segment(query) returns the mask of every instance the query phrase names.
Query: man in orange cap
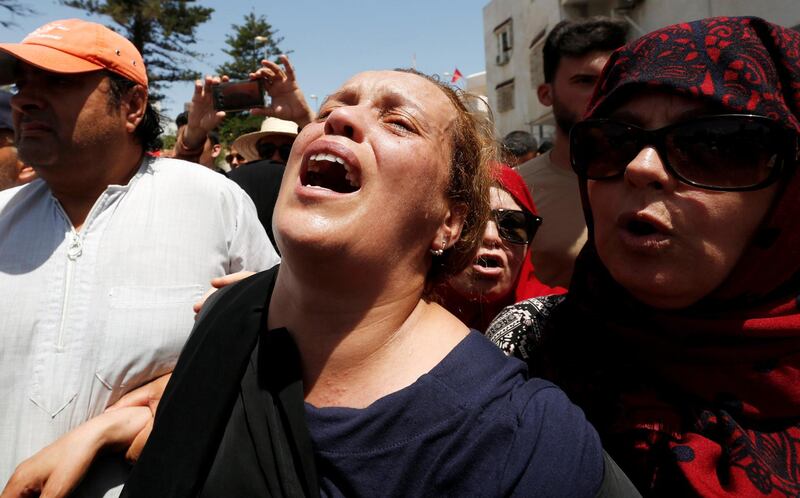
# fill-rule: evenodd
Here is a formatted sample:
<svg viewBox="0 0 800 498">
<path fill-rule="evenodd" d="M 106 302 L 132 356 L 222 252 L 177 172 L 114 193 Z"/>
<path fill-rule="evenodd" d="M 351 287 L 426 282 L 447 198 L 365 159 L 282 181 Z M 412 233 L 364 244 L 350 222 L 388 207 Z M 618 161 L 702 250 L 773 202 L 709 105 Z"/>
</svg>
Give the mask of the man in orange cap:
<svg viewBox="0 0 800 498">
<path fill-rule="evenodd" d="M 0 488 L 20 462 L 86 420 L 103 414 L 104 409 L 130 390 L 171 370 L 194 321 L 192 307 L 212 278 L 242 270 L 259 271 L 279 261 L 257 217 L 253 203 L 240 188 L 219 174 L 182 161 L 150 157 L 160 133 L 159 118 L 148 100 L 148 78 L 141 55 L 127 39 L 98 24 L 73 19 L 52 22 L 35 30 L 19 44 L 0 43 L 0 84 L 15 83 L 17 93 L 10 99 L 18 156 L 37 171 L 39 180 L 0 192 L 0 295 L 15 296 L 0 303 Z M 121 456 L 112 455 L 92 469 L 76 492 L 77 496 L 115 496 L 129 471 Z"/>
</svg>

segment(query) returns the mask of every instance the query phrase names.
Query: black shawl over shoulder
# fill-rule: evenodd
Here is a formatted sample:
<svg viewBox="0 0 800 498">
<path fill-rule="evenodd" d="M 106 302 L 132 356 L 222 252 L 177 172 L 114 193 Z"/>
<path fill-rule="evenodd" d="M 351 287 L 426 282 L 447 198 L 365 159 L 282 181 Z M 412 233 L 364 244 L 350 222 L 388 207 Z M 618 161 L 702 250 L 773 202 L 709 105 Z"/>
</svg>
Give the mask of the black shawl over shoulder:
<svg viewBox="0 0 800 498">
<path fill-rule="evenodd" d="M 299 355 L 293 341 L 285 329 L 267 331 L 268 306 L 278 267 L 255 275 L 217 293 L 201 314 L 184 348 L 158 408 L 153 431 L 122 492 L 123 497 L 263 496 L 268 497 L 301 496 L 318 496 L 319 492 L 312 448 L 304 417 L 303 391 Z"/>
</svg>

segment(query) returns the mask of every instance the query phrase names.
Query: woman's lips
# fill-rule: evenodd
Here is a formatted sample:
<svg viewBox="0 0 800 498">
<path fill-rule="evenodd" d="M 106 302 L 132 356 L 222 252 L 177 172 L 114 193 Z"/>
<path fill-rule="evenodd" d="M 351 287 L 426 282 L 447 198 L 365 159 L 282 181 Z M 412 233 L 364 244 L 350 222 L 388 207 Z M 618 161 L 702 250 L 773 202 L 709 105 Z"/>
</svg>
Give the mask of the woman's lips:
<svg viewBox="0 0 800 498">
<path fill-rule="evenodd" d="M 472 268 L 474 273 L 478 276 L 483 277 L 499 277 L 503 272 L 503 268 L 498 267 L 494 268 L 488 268 L 477 264 L 473 264 Z"/>
<path fill-rule="evenodd" d="M 472 268 L 476 276 L 488 278 L 498 278 L 503 274 L 505 266 L 503 259 L 501 256 L 488 253 L 479 253 L 476 257 L 473 263 Z"/>
<path fill-rule="evenodd" d="M 620 216 L 617 221 L 617 231 L 622 245 L 631 251 L 644 254 L 656 254 L 669 247 L 673 238 L 673 230 L 671 226 L 658 217 L 646 212 L 636 212 L 634 213 L 626 213 Z"/>
</svg>

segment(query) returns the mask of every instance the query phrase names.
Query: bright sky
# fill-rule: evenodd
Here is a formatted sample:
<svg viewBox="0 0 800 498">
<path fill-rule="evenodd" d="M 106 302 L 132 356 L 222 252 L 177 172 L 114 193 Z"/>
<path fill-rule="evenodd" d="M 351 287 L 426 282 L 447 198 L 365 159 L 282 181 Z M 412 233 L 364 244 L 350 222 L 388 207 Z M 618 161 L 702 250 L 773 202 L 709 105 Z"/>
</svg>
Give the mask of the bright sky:
<svg viewBox="0 0 800 498">
<path fill-rule="evenodd" d="M 312 107 L 316 102 L 310 95 L 317 95 L 316 105 L 352 75 L 363 70 L 402 67 L 410 67 L 415 56 L 417 69 L 427 73 L 451 73 L 456 67 L 465 75 L 485 70 L 482 23 L 482 8 L 490 0 L 282 0 L 198 0 L 197 4 L 215 8 L 211 20 L 200 26 L 195 50 L 208 55 L 194 63 L 199 72 L 210 73 L 228 57 L 220 50 L 226 46 L 224 41 L 233 24 L 241 24 L 244 15 L 252 10 L 257 14 L 263 14 L 284 39 L 279 48 L 293 51 L 290 57 L 297 71 L 300 84 Z M 17 42 L 36 27 L 53 20 L 71 17 L 88 18 L 83 11 L 62 6 L 57 0 L 20 0 L 38 11 L 38 15 L 10 18 L 18 25 L 1 31 L 0 42 Z M 192 85 L 180 83 L 166 91 L 165 113 L 172 118 L 183 109 L 183 102 L 191 98 Z M 109 23 L 107 19 L 93 18 L 100 22 Z M 9 19 L 8 15 L 1 11 L 2 19 Z"/>
</svg>

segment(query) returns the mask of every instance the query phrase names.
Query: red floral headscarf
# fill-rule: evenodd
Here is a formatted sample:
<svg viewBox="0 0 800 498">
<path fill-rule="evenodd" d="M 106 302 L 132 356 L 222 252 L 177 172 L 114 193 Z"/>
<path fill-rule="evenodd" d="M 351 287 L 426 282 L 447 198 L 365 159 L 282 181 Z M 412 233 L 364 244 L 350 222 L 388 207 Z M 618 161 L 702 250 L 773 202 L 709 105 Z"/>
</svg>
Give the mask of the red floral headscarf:
<svg viewBox="0 0 800 498">
<path fill-rule="evenodd" d="M 800 275 L 800 175 L 793 173 L 783 183 L 756 236 L 722 286 L 698 304 L 677 312 L 658 311 L 638 303 L 613 280 L 594 250 L 591 210 L 584 181 L 581 187 L 590 239 L 579 257 L 557 335 L 561 353 L 553 361 L 554 376 L 585 410 L 604 438 L 604 444 L 643 491 L 711 496 L 800 496 Z M 735 113 L 753 113 L 773 119 L 792 131 L 800 134 L 800 33 L 754 18 L 721 17 L 670 26 L 648 34 L 615 52 L 607 63 L 586 116 L 600 116 L 633 92 L 650 88 L 695 97 Z"/>
</svg>

